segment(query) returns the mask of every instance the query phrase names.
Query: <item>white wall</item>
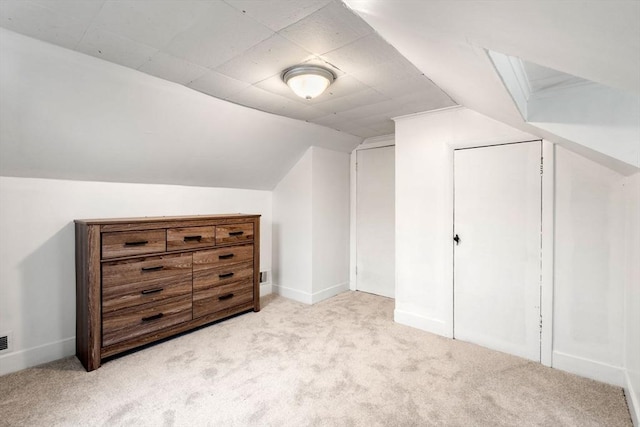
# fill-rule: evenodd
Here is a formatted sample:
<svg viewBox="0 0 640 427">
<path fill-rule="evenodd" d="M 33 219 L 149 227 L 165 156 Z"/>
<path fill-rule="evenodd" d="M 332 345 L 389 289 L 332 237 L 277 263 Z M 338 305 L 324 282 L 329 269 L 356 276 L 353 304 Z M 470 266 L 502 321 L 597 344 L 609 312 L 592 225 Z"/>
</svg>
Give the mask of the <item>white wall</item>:
<svg viewBox="0 0 640 427">
<path fill-rule="evenodd" d="M 555 250 L 555 302 L 553 312 L 553 366 L 622 386 L 626 367 L 631 386 L 637 389 L 638 355 L 638 244 L 638 178 L 625 177 L 598 164 L 561 148 L 557 148 L 555 214 L 556 223 Z M 521 141 L 535 138 L 467 109 L 457 108 L 398 119 L 396 123 L 396 321 L 442 335 L 451 337 L 453 313 L 452 300 L 452 148 L 479 145 L 489 142 Z M 626 300 L 626 321 L 623 308 Z"/>
<path fill-rule="evenodd" d="M 453 147 L 481 145 L 486 142 L 509 142 L 537 139 L 466 108 L 454 108 L 437 112 L 400 118 L 396 122 L 396 302 L 395 318 L 398 322 L 450 337 L 453 333 L 452 268 L 453 186 Z"/>
<path fill-rule="evenodd" d="M 195 214 L 235 213 L 239 212 L 261 214 L 261 270 L 271 270 L 272 236 L 271 230 L 272 194 L 268 191 L 160 185 L 130 184 L 0 177 L 0 332 L 11 332 L 11 352 L 0 355 L 0 375 L 70 355 L 75 354 L 75 260 L 74 219 Z"/>
<path fill-rule="evenodd" d="M 313 243 L 312 247 L 313 267 L 313 280 L 312 291 L 314 302 L 324 299 L 347 289 L 349 285 L 349 234 L 350 154 L 313 147 L 312 202 L 312 225 Z"/>
<path fill-rule="evenodd" d="M 624 234 L 627 238 L 625 247 L 626 271 L 624 298 L 625 302 L 624 311 L 625 315 L 624 320 L 625 331 L 624 338 L 625 393 L 635 425 L 640 426 L 640 173 L 635 174 L 623 180 L 624 204 L 626 212 L 626 217 Z"/>
<path fill-rule="evenodd" d="M 312 281 L 312 149 L 308 149 L 295 165 L 273 190 L 273 233 L 274 237 L 273 256 L 273 276 L 272 285 L 275 292 L 286 297 L 300 301 L 306 301 L 311 293 Z"/>
<path fill-rule="evenodd" d="M 619 385 L 623 383 L 624 292 L 625 256 L 625 218 L 622 186 L 623 176 L 594 162 L 560 147 L 556 147 L 555 221 L 554 329 L 553 366 L 582 375 Z"/>
<path fill-rule="evenodd" d="M 312 146 L 273 191 L 274 233 L 274 273 L 273 288 L 276 293 L 307 304 L 313 304 L 348 289 L 349 269 L 349 154 Z"/>
</svg>

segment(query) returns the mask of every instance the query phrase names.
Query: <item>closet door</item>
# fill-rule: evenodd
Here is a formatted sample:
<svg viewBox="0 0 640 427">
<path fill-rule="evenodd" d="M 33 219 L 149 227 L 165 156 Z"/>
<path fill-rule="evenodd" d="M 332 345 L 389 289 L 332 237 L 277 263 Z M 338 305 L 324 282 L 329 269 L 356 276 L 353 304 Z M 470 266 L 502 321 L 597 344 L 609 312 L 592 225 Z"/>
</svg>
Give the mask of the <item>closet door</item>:
<svg viewBox="0 0 640 427">
<path fill-rule="evenodd" d="M 541 141 L 456 150 L 454 154 L 454 269 L 454 334 L 455 338 L 540 362 L 541 216 Z"/>
<path fill-rule="evenodd" d="M 357 151 L 356 200 L 356 290 L 363 291 L 391 298 L 395 298 L 395 146 L 388 146 Z"/>
</svg>

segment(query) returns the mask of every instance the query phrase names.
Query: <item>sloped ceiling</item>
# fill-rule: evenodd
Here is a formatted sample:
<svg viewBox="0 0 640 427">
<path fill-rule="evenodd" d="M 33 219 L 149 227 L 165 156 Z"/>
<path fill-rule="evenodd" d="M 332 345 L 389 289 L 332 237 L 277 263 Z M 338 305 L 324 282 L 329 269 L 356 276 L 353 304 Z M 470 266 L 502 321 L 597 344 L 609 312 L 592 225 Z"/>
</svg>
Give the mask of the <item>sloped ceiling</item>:
<svg viewBox="0 0 640 427">
<path fill-rule="evenodd" d="M 348 152 L 364 138 L 393 132 L 392 117 L 460 104 L 527 132 L 557 142 L 613 168 L 624 169 L 626 165 L 523 121 L 486 53 L 486 48 L 639 96 L 640 92 L 640 1 L 587 1 L 345 0 L 358 16 L 337 0 L 166 0 L 0 0 L 0 22 L 2 47 L 0 113 L 0 175 L 160 183 L 271 189 L 311 144 Z M 339 78 L 326 94 L 309 103 L 295 97 L 281 81 L 280 72 L 289 65 L 308 61 L 331 67 Z M 62 49 L 38 42 L 31 37 L 66 48 Z M 279 115 L 249 110 L 242 105 Z"/>
<path fill-rule="evenodd" d="M 214 97 L 267 112 L 318 124 L 364 138 L 394 133 L 392 117 L 456 105 L 452 100 L 339 0 L 162 0 L 1 0 L 0 5 L 0 26 L 51 43 L 87 54 L 183 85 Z M 307 63 L 317 64 L 331 69 L 338 78 L 323 95 L 309 101 L 293 94 L 281 79 L 281 72 L 290 66 Z"/>
<path fill-rule="evenodd" d="M 70 50 L 55 46 L 0 28 L 0 176 L 66 179 L 73 180 L 163 184 L 271 190 L 311 145 L 349 153 L 362 138 L 318 125 L 258 111 L 224 101 L 164 80 Z"/>
<path fill-rule="evenodd" d="M 399 2 L 382 0 L 344 0 L 347 4 L 434 82 L 460 104 L 525 131 L 564 145 L 593 159 L 623 172 L 629 172 L 627 165 L 584 148 L 574 141 L 567 140 L 524 122 L 497 74 L 486 52 L 487 49 L 505 54 L 568 74 L 599 83 L 636 96 L 640 95 L 640 1 L 540 1 L 534 0 L 512 1 L 489 0 L 485 1 L 405 0 Z"/>
</svg>

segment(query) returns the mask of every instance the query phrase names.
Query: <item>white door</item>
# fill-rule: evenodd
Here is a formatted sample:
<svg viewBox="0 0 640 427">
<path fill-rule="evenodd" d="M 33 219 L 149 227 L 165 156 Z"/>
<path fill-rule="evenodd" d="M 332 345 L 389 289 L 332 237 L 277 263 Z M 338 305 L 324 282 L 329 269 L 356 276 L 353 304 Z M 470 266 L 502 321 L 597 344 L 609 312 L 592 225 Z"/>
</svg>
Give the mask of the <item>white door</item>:
<svg viewBox="0 0 640 427">
<path fill-rule="evenodd" d="M 466 341 L 540 362 L 540 293 L 541 271 L 541 141 L 456 150 L 454 156 L 454 338 Z"/>
<path fill-rule="evenodd" d="M 356 203 L 356 284 L 357 290 L 393 298 L 395 297 L 395 146 L 357 150 Z"/>
</svg>

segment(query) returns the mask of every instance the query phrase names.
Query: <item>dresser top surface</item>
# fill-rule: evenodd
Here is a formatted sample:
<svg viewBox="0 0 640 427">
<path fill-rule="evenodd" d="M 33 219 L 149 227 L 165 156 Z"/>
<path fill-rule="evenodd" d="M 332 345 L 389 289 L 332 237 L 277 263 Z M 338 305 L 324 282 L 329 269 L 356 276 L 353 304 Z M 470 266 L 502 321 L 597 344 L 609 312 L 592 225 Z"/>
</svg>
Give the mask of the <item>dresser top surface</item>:
<svg viewBox="0 0 640 427">
<path fill-rule="evenodd" d="M 171 221 L 195 221 L 212 220 L 254 218 L 259 218 L 261 214 L 249 214 L 235 213 L 233 214 L 199 215 L 171 216 L 158 216 L 140 217 L 118 218 L 88 219 L 77 219 L 73 221 L 78 224 L 95 225 L 119 224 L 156 223 Z"/>
</svg>

